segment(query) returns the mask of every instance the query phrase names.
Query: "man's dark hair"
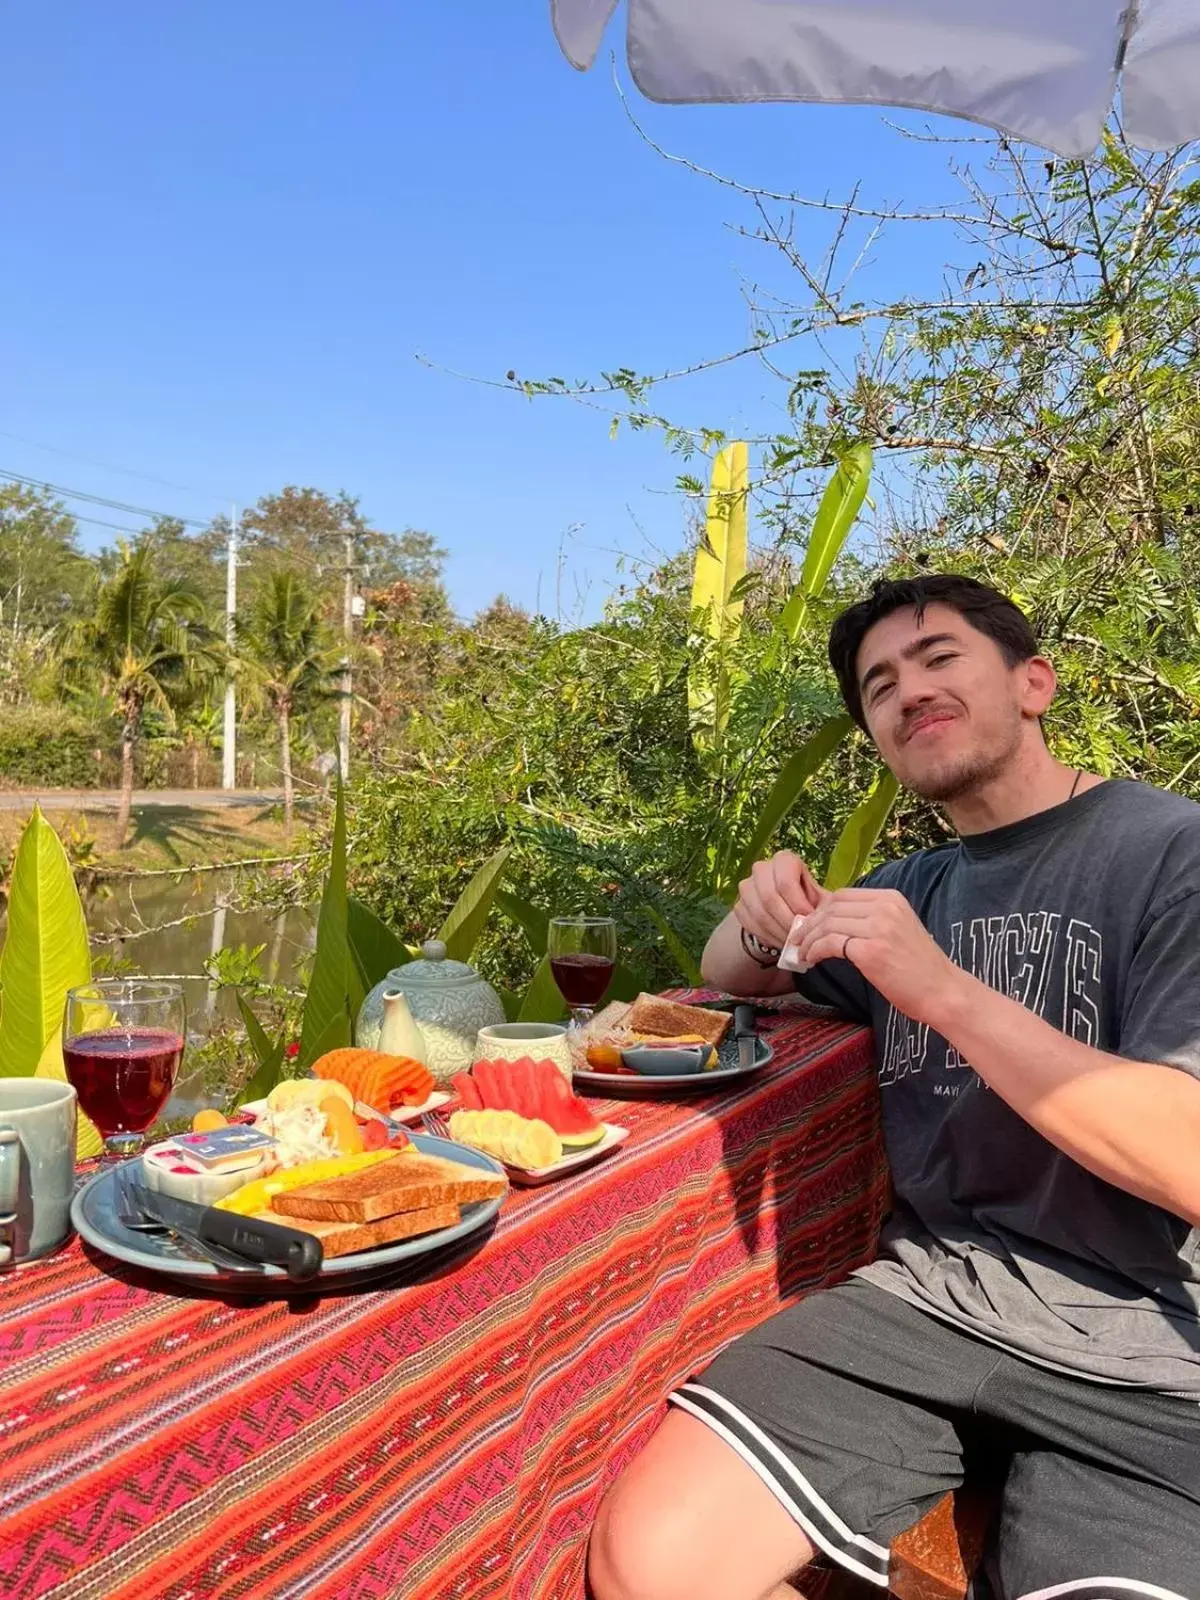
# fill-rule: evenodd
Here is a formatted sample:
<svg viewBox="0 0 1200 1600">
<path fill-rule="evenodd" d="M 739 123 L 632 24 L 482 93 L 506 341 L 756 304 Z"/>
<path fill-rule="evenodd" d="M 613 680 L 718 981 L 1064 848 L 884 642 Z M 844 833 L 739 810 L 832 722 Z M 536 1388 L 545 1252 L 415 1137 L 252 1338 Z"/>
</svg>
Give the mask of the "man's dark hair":
<svg viewBox="0 0 1200 1600">
<path fill-rule="evenodd" d="M 1013 602 L 994 589 L 971 578 L 953 574 L 929 574 L 910 579 L 876 581 L 869 595 L 843 612 L 834 623 L 829 639 L 829 657 L 847 710 L 862 729 L 867 727 L 858 683 L 857 658 L 864 636 L 872 626 L 899 609 L 913 608 L 919 625 L 929 603 L 940 603 L 958 612 L 968 624 L 995 642 L 1009 668 L 1038 654 L 1037 640 L 1027 617 Z"/>
</svg>

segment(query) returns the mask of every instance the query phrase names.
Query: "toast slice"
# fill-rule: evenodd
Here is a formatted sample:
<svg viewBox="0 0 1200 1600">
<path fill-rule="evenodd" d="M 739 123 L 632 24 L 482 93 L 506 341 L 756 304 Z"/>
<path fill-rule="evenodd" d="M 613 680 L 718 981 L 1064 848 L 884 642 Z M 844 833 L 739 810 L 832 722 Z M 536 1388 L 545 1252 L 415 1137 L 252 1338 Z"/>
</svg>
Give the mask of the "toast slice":
<svg viewBox="0 0 1200 1600">
<path fill-rule="evenodd" d="M 625 1020 L 630 1030 L 639 1034 L 673 1038 L 696 1034 L 712 1045 L 718 1045 L 733 1022 L 731 1014 L 682 1004 L 643 992 L 633 1003 Z"/>
<path fill-rule="evenodd" d="M 456 1203 L 446 1203 L 396 1214 L 370 1223 L 322 1221 L 288 1216 L 288 1225 L 320 1239 L 326 1259 L 352 1254 L 455 1225 L 460 1221 L 460 1209 Z M 274 1211 L 260 1213 L 257 1220 L 279 1222 L 280 1214 Z"/>
<path fill-rule="evenodd" d="M 373 1223 L 379 1219 L 448 1204 L 458 1206 L 501 1196 L 507 1190 L 507 1179 L 449 1159 L 415 1152 L 401 1154 L 401 1158 L 275 1195 L 272 1208 L 286 1217 L 331 1222 Z"/>
</svg>

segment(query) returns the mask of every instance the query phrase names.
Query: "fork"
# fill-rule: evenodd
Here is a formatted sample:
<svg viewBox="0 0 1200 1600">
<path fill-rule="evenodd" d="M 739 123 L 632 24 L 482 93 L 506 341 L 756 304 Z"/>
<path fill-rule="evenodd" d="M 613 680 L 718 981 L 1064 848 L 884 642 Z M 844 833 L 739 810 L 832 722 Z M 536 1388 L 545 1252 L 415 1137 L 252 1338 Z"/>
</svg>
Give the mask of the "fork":
<svg viewBox="0 0 1200 1600">
<path fill-rule="evenodd" d="M 423 1113 L 422 1122 L 424 1131 L 434 1136 L 449 1140 L 451 1137 L 448 1119 L 439 1111 L 435 1110 Z"/>
<path fill-rule="evenodd" d="M 118 1203 L 117 1220 L 128 1230 L 150 1236 L 168 1236 L 181 1243 L 196 1257 L 231 1272 L 261 1276 L 261 1269 L 223 1246 L 204 1241 L 191 1234 L 172 1229 L 152 1218 L 146 1217 L 138 1208 L 129 1192 L 128 1180 L 121 1166 L 114 1172 Z"/>
</svg>

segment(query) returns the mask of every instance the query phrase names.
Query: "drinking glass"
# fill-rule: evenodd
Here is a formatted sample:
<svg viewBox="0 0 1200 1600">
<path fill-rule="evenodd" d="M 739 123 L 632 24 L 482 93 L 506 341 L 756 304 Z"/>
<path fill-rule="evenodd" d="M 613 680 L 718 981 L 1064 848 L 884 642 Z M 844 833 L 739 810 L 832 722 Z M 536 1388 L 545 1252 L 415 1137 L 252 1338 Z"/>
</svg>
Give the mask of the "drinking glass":
<svg viewBox="0 0 1200 1600">
<path fill-rule="evenodd" d="M 573 1027 L 582 1027 L 591 1019 L 596 1007 L 607 991 L 611 982 L 617 953 L 616 923 L 611 917 L 554 917 L 549 924 L 548 952 L 552 973 L 558 988 L 571 1011 Z"/>
<path fill-rule="evenodd" d="M 97 981 L 68 991 L 63 1020 L 63 1056 L 67 1078 L 77 1092 L 80 1110 L 92 1120 L 104 1138 L 106 1161 L 117 1161 L 139 1153 L 145 1143 L 144 1134 L 164 1108 L 174 1086 L 183 1052 L 186 1023 L 184 995 L 180 983 L 139 977 L 125 977 Z"/>
</svg>

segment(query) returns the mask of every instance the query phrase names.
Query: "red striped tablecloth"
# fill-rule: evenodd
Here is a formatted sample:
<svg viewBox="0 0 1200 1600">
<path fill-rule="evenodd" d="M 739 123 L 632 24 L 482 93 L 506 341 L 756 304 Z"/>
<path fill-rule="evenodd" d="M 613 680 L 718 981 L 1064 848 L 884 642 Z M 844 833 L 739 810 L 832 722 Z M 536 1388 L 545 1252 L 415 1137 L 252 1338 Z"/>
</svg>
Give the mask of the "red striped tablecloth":
<svg viewBox="0 0 1200 1600">
<path fill-rule="evenodd" d="M 802 1292 L 831 1283 L 871 1254 L 886 1192 L 868 1034 L 794 1013 L 771 1024 L 776 1061 L 742 1087 L 685 1101 L 597 1102 L 602 1114 L 630 1126 L 631 1140 L 604 1164 L 548 1187 L 512 1193 L 492 1234 L 470 1255 L 388 1288 L 238 1306 L 109 1269 L 77 1243 L 0 1281 L 0 1594 L 78 1600 L 199 1600 L 203 1597 L 444 1600 L 580 1600 L 586 1538 L 602 1489 L 657 1425 L 667 1391 L 735 1336 Z"/>
</svg>

